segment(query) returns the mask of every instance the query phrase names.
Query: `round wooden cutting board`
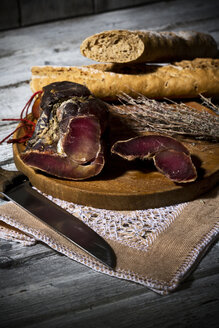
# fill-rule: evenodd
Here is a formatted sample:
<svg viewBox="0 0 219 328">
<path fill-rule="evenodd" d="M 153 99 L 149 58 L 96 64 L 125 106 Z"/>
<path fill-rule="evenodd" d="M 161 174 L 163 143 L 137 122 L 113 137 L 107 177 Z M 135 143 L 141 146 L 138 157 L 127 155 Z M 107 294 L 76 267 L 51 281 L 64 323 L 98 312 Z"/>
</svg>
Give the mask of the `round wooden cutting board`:
<svg viewBox="0 0 219 328">
<path fill-rule="evenodd" d="M 115 155 L 108 158 L 105 166 L 100 175 L 89 180 L 77 181 L 73 181 L 60 179 L 49 176 L 40 171 L 36 171 L 30 167 L 24 164 L 20 157 L 20 153 L 24 150 L 24 146 L 20 144 L 13 144 L 14 159 L 17 169 L 25 174 L 29 179 L 33 186 L 45 193 L 61 199 L 79 204 L 100 208 L 116 210 L 132 210 L 153 208 L 166 206 L 192 200 L 209 190 L 219 182 L 219 144 L 192 140 L 185 140 L 184 144 L 189 150 L 198 173 L 198 179 L 191 183 L 177 184 L 171 181 L 163 175 L 155 170 L 152 161 L 139 161 L 129 162 Z"/>
</svg>

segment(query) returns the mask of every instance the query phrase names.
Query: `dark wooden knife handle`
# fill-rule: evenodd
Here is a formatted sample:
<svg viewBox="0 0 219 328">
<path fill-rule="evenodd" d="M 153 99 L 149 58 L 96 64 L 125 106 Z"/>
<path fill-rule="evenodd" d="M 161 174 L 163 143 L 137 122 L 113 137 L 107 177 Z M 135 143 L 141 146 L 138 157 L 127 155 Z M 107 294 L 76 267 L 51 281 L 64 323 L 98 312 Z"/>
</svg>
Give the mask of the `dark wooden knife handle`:
<svg viewBox="0 0 219 328">
<path fill-rule="evenodd" d="M 4 169 L 0 167 L 0 192 L 4 192 L 10 185 L 13 185 L 18 183 L 24 180 L 25 180 L 25 178 L 24 174 L 18 171 L 9 171 Z"/>
</svg>

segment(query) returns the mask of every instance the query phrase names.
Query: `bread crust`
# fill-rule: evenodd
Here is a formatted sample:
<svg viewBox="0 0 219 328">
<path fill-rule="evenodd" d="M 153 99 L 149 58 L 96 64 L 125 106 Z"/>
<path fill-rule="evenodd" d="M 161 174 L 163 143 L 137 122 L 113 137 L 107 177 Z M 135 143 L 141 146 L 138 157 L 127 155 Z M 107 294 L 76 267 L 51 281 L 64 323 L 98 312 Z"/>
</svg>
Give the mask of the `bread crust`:
<svg viewBox="0 0 219 328">
<path fill-rule="evenodd" d="M 43 86 L 56 81 L 70 81 L 86 85 L 91 92 L 97 97 L 105 100 L 112 101 L 117 100 L 120 93 L 125 93 L 135 98 L 140 94 L 150 98 L 158 99 L 167 98 L 171 99 L 180 98 L 192 98 L 197 97 L 201 94 L 207 97 L 218 97 L 219 93 L 219 59 L 202 59 L 198 58 L 191 61 L 184 60 L 180 62 L 176 62 L 166 65 L 145 64 L 125 66 L 126 65 L 104 64 L 99 64 L 77 67 L 66 67 L 38 66 L 32 67 L 31 89 L 35 92 L 42 89 Z"/>
<path fill-rule="evenodd" d="M 218 51 L 216 42 L 211 35 L 193 31 L 181 31 L 177 32 L 161 31 L 163 32 L 149 31 L 111 30 L 109 31 L 104 31 L 90 36 L 83 41 L 80 48 L 82 55 L 98 62 L 109 63 L 132 63 L 155 62 L 166 62 L 190 59 L 189 60 L 199 57 L 200 58 L 214 58 L 217 54 Z"/>
</svg>

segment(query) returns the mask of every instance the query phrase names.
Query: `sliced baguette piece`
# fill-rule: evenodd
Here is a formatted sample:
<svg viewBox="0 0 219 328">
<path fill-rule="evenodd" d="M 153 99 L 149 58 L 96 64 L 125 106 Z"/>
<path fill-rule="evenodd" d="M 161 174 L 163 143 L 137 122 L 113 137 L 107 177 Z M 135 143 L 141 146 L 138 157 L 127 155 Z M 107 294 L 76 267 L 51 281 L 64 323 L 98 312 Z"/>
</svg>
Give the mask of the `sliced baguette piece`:
<svg viewBox="0 0 219 328">
<path fill-rule="evenodd" d="M 41 90 L 43 86 L 56 81 L 70 81 L 86 85 L 91 92 L 97 97 L 105 100 L 112 101 L 117 100 L 120 93 L 125 93 L 135 98 L 140 94 L 150 98 L 160 99 L 165 98 L 192 98 L 197 97 L 201 94 L 207 97 L 218 97 L 219 93 L 219 59 L 196 59 L 192 61 L 186 61 L 176 62 L 172 64 L 164 65 L 157 65 L 143 64 L 126 66 L 122 65 L 108 64 L 99 64 L 77 67 L 66 67 L 38 66 L 32 67 L 32 76 L 30 85 L 33 92 Z"/>
<path fill-rule="evenodd" d="M 150 31 L 111 30 L 109 31 L 104 31 L 90 36 L 83 41 L 80 48 L 82 55 L 98 62 L 109 63 L 129 63 L 158 62 L 167 62 L 198 58 L 214 58 L 217 54 L 217 44 L 211 35 L 203 33 L 191 31 L 186 31 L 172 32 L 166 31 L 162 32 Z"/>
</svg>

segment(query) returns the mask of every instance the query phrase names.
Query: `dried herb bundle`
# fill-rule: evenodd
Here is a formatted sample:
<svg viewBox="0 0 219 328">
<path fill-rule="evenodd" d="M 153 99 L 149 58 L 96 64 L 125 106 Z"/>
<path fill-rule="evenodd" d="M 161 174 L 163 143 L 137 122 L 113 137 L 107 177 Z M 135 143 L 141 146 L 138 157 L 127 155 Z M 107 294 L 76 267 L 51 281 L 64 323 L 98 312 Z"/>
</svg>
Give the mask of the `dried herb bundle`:
<svg viewBox="0 0 219 328">
<path fill-rule="evenodd" d="M 199 139 L 213 141 L 219 141 L 219 108 L 208 99 L 202 96 L 201 97 L 204 106 L 209 107 L 207 108 L 213 112 L 211 113 L 205 110 L 198 110 L 188 105 L 167 100 L 163 102 L 150 99 L 140 94 L 136 100 L 126 94 L 124 94 L 119 97 L 121 104 L 126 106 L 121 106 L 113 105 L 112 109 L 116 113 L 122 116 L 125 123 L 128 126 L 136 133 L 149 132 L 162 133 L 170 135 L 179 135 Z"/>
</svg>

